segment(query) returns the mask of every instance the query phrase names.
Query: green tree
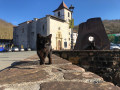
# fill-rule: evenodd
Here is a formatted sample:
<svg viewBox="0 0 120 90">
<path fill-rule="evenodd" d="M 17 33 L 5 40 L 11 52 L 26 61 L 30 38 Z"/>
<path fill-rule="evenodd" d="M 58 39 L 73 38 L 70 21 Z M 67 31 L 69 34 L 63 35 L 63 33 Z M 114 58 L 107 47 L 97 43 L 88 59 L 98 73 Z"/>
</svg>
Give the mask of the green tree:
<svg viewBox="0 0 120 90">
<path fill-rule="evenodd" d="M 69 21 L 69 28 L 73 29 L 74 27 L 74 19 L 73 19 Z"/>
<path fill-rule="evenodd" d="M 115 37 L 116 36 L 110 35 L 108 37 L 110 42 L 114 43 Z"/>
</svg>

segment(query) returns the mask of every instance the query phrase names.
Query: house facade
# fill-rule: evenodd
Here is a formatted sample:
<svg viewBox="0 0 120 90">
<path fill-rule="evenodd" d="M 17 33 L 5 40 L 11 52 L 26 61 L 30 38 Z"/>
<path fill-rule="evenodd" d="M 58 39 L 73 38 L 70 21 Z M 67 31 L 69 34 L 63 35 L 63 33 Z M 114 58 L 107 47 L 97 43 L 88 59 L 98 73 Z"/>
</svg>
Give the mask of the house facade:
<svg viewBox="0 0 120 90">
<path fill-rule="evenodd" d="M 35 50 L 36 48 L 36 37 L 38 36 L 35 36 L 39 33 L 44 36 L 46 36 L 50 34 L 52 34 L 52 40 L 50 41 L 52 41 L 51 45 L 52 43 L 52 48 L 55 50 L 70 49 L 71 47 L 71 28 L 69 28 L 69 23 L 71 19 L 72 15 L 71 17 L 71 12 L 68 8 L 64 2 L 62 2 L 59 7 L 55 10 L 53 11 L 54 13 L 54 15 L 45 15 L 47 16 L 39 19 L 38 18 L 34 18 L 34 20 L 24 22 L 15 27 L 14 26 L 13 40 L 14 46 L 18 46 L 20 49 L 22 45 L 25 48 L 32 48 L 30 49 Z"/>
</svg>

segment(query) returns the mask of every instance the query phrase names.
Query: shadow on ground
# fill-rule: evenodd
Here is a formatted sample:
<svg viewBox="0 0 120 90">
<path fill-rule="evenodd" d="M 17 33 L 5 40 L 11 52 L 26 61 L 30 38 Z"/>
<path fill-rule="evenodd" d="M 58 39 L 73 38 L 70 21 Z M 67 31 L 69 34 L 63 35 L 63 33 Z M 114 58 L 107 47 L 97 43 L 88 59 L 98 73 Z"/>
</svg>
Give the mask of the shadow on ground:
<svg viewBox="0 0 120 90">
<path fill-rule="evenodd" d="M 16 61 L 18 62 L 14 62 L 10 65 L 12 66 L 7 67 L 4 69 L 0 70 L 0 72 L 6 69 L 18 68 L 19 69 L 33 69 L 35 68 L 28 67 L 26 66 L 39 65 L 39 60 L 35 61 L 18 61 L 20 62 Z"/>
</svg>

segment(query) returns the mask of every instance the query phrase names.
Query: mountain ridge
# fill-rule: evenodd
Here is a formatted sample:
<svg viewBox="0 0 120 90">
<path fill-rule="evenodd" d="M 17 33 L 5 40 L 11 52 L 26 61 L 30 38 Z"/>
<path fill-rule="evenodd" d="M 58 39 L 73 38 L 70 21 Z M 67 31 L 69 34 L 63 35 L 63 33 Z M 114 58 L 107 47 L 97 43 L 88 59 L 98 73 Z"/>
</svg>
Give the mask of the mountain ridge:
<svg viewBox="0 0 120 90">
<path fill-rule="evenodd" d="M 9 23 L 6 21 L 2 19 L 0 19 L 0 39 L 13 39 L 13 29 L 14 25 L 10 23 Z"/>
<path fill-rule="evenodd" d="M 115 19 L 117 20 L 104 20 L 102 21 L 103 23 L 107 34 L 113 34 L 120 33 L 120 19 Z M 74 26 L 74 30 L 73 28 L 74 32 L 78 32 L 79 25 Z"/>
<path fill-rule="evenodd" d="M 2 19 L 0 19 L 0 39 L 13 39 L 13 29 L 14 25 Z M 120 19 L 115 19 L 117 20 L 103 20 L 103 23 L 107 34 L 111 34 L 120 33 Z M 73 32 L 78 32 L 79 25 L 75 25 L 77 26 L 74 26 Z"/>
</svg>

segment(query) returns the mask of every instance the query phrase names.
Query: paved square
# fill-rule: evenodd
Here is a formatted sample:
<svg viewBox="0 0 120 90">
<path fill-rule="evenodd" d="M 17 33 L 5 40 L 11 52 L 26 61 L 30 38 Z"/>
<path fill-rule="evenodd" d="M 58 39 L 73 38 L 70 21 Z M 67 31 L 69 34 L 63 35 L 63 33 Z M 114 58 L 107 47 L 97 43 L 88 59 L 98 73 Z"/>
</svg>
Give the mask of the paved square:
<svg viewBox="0 0 120 90">
<path fill-rule="evenodd" d="M 0 70 L 5 69 L 7 67 L 12 66 L 10 65 L 14 62 L 20 61 L 26 59 L 26 58 L 36 54 L 36 51 L 26 51 L 22 52 L 8 52 L 0 53 Z"/>
</svg>

